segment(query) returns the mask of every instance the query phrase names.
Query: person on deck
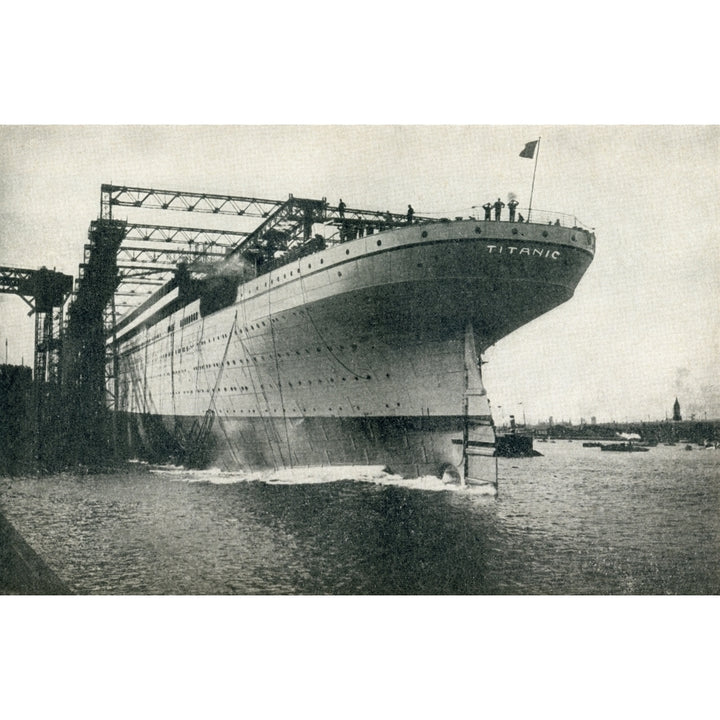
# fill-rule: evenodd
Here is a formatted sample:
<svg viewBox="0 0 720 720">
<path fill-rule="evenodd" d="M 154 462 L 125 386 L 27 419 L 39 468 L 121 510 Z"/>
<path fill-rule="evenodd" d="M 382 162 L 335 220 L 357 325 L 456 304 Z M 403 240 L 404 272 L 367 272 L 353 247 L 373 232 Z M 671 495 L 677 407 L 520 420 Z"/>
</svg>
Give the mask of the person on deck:
<svg viewBox="0 0 720 720">
<path fill-rule="evenodd" d="M 492 203 L 488 202 L 482 206 L 485 211 L 485 215 L 484 219 L 489 221 L 490 219 L 491 221 L 491 211 L 493 206 Z"/>
<path fill-rule="evenodd" d="M 414 210 L 411 205 L 408 205 L 407 216 L 407 223 L 410 224 L 413 222 Z"/>
<path fill-rule="evenodd" d="M 508 202 L 509 216 L 509 221 L 514 223 L 515 219 L 515 212 L 518 205 L 519 204 L 517 200 L 513 198 Z"/>
<path fill-rule="evenodd" d="M 499 197 L 494 204 L 495 216 L 495 220 L 499 222 L 501 215 L 501 209 L 506 206 Z"/>
<path fill-rule="evenodd" d="M 341 198 L 338 205 L 338 213 L 340 218 L 344 218 L 344 216 L 346 205 Z"/>
</svg>

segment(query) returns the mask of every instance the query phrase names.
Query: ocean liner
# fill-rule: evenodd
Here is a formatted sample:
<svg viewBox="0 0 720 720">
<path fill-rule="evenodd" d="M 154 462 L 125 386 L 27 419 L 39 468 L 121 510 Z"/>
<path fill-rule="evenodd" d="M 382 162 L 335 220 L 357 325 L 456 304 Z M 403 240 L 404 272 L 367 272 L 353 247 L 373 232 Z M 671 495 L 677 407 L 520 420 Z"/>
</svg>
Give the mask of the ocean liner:
<svg viewBox="0 0 720 720">
<path fill-rule="evenodd" d="M 115 389 L 115 411 L 130 452 L 169 458 L 190 465 L 212 465 L 229 470 L 331 465 L 381 465 L 404 476 L 434 475 L 482 481 L 489 476 L 496 434 L 480 370 L 479 354 L 509 333 L 571 298 L 594 255 L 595 234 L 570 217 L 555 221 L 533 210 L 533 221 L 409 218 L 380 212 L 355 213 L 322 201 L 291 198 L 275 213 L 286 225 L 266 221 L 219 261 L 180 263 L 172 279 L 115 324 L 106 341 Z"/>
</svg>

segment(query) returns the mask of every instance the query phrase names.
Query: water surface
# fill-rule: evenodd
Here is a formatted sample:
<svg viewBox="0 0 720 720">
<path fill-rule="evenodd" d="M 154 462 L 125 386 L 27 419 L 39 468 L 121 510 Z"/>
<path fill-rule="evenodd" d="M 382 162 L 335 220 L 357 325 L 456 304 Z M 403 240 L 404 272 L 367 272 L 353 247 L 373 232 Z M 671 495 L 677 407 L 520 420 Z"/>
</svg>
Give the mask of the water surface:
<svg viewBox="0 0 720 720">
<path fill-rule="evenodd" d="M 717 594 L 720 590 L 720 451 L 659 446 L 644 454 L 604 453 L 575 441 L 537 444 L 545 457 L 500 461 L 500 495 L 496 498 L 427 478 L 411 480 L 389 477 L 376 470 L 334 468 L 253 475 L 163 468 L 111 475 L 74 475 L 0 480 L 0 509 L 39 555 L 74 593 L 92 594 Z"/>
</svg>

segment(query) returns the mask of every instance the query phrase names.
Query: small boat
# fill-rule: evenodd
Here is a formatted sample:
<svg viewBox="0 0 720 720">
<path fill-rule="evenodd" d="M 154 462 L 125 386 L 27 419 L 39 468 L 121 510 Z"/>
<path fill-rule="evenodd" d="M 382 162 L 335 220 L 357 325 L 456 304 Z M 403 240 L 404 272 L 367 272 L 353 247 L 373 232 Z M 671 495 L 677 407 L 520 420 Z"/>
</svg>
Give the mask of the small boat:
<svg viewBox="0 0 720 720">
<path fill-rule="evenodd" d="M 591 448 L 602 447 L 602 443 L 598 442 L 584 442 L 582 446 L 585 447 Z"/>
<path fill-rule="evenodd" d="M 650 450 L 646 447 L 642 447 L 629 442 L 621 442 L 623 443 L 601 444 L 600 446 L 602 451 L 629 452 L 647 452 Z"/>
</svg>

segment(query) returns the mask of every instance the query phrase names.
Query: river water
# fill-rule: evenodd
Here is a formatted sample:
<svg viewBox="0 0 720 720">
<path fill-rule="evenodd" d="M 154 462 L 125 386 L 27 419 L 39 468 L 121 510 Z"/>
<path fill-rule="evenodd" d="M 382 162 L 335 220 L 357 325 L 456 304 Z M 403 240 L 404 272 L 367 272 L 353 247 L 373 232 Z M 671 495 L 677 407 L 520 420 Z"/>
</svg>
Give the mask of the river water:
<svg viewBox="0 0 720 720">
<path fill-rule="evenodd" d="M 477 490 L 445 485 L 435 478 L 404 480 L 371 468 L 331 468 L 248 474 L 138 465 L 137 472 L 100 475 L 59 474 L 53 477 L 0 478 L 0 510 L 71 591 L 80 594 L 206 595 L 237 594 L 389 594 L 578 595 L 718 594 L 720 590 L 720 451 L 660 445 L 646 453 L 605 453 L 575 441 L 537 444 L 544 457 L 499 461 L 500 496 L 492 498 Z"/>
</svg>

